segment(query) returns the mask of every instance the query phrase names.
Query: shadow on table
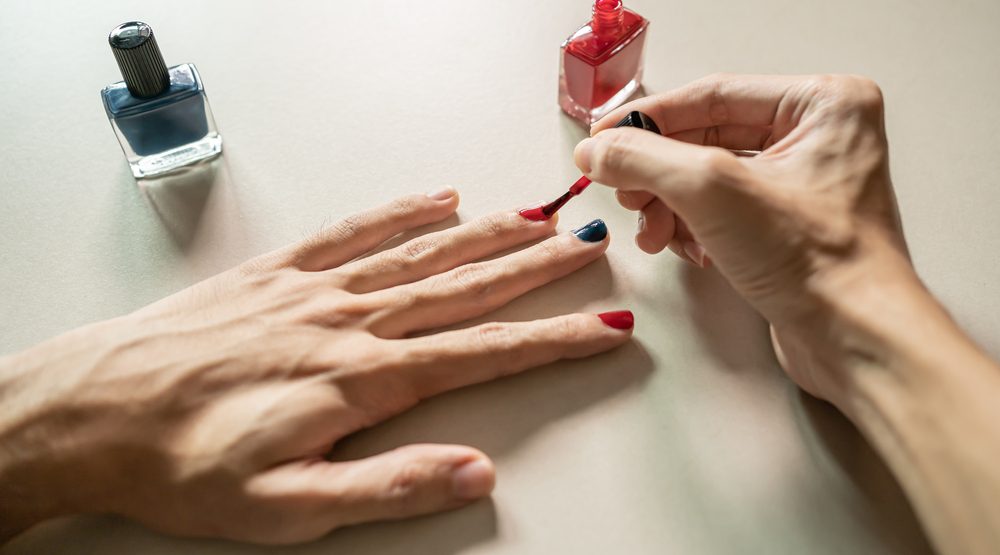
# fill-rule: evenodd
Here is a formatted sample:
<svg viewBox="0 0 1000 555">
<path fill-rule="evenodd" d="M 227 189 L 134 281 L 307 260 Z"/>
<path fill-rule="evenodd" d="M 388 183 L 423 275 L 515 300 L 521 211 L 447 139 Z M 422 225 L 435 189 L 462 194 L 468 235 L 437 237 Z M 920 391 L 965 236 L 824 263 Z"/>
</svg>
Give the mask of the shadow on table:
<svg viewBox="0 0 1000 555">
<path fill-rule="evenodd" d="M 138 187 L 143 190 L 177 247 L 184 250 L 189 246 L 197 234 L 208 199 L 216 183 L 218 175 L 225 163 L 224 157 L 219 157 L 164 176 L 137 180 Z"/>
<path fill-rule="evenodd" d="M 814 461 L 832 461 L 838 467 L 832 470 L 836 476 L 844 475 L 851 485 L 851 493 L 861 499 L 857 505 L 866 513 L 857 516 L 891 552 L 912 554 L 932 552 L 913 510 L 896 480 L 880 457 L 849 420 L 833 406 L 797 389 L 794 403 L 795 419 L 803 439 L 814 454 Z M 705 271 L 686 266 L 682 274 L 682 282 L 689 299 L 689 318 L 708 352 L 724 371 L 740 373 L 741 378 L 752 380 L 782 372 L 770 346 L 768 323 L 751 308 L 716 270 Z M 767 360 L 762 359 L 762 349 L 766 349 Z"/>
<path fill-rule="evenodd" d="M 220 540 L 194 540 L 161 535 L 123 518 L 106 516 L 86 516 L 51 520 L 20 536 L 0 550 L 3 555 L 29 555 L 55 553 L 63 555 L 105 554 L 110 555 L 157 554 L 214 555 L 290 555 L 349 554 L 410 555 L 415 553 L 456 554 L 496 536 L 496 516 L 493 502 L 487 499 L 455 511 L 405 520 L 344 528 L 319 541 L 293 546 L 259 546 Z"/>
<path fill-rule="evenodd" d="M 856 492 L 863 497 L 867 512 L 863 516 L 877 536 L 896 553 L 916 554 L 933 552 L 912 508 L 897 481 L 881 458 L 848 419 L 832 405 L 799 390 L 798 394 L 799 422 L 804 434 L 813 438 L 809 446 L 828 452 L 844 474 L 849 478 Z"/>
<path fill-rule="evenodd" d="M 332 453 L 334 461 L 368 457 L 410 443 L 453 443 L 474 446 L 495 459 L 502 459 L 544 428 L 627 390 L 640 387 L 652 370 L 652 359 L 639 343 L 633 341 L 611 352 L 583 360 L 558 362 L 499 380 L 465 388 L 425 401 L 412 410 L 372 429 L 355 434 L 341 441 Z M 320 541 L 311 553 L 332 552 L 385 553 L 453 553 L 469 545 L 489 542 L 497 533 L 496 513 L 491 503 L 473 505 L 455 512 L 410 521 L 372 524 L 339 531 Z M 602 259 L 562 280 L 529 294 L 501 310 L 462 326 L 490 320 L 533 319 L 577 311 L 590 298 L 602 298 L 611 291 L 613 278 L 610 266 Z"/>
</svg>

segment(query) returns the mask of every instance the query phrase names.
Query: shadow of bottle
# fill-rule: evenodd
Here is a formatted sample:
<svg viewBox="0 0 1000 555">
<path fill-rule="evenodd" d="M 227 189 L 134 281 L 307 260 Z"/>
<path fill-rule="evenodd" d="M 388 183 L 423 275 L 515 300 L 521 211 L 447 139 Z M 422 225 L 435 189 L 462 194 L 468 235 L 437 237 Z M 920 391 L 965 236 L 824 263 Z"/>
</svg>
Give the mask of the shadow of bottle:
<svg viewBox="0 0 1000 555">
<path fill-rule="evenodd" d="M 220 170 L 224 163 L 224 158 L 220 156 L 211 160 L 203 162 L 163 176 L 138 180 L 137 184 L 145 194 L 176 245 L 182 251 L 187 249 L 197 234 L 206 205 L 214 187 Z"/>
</svg>

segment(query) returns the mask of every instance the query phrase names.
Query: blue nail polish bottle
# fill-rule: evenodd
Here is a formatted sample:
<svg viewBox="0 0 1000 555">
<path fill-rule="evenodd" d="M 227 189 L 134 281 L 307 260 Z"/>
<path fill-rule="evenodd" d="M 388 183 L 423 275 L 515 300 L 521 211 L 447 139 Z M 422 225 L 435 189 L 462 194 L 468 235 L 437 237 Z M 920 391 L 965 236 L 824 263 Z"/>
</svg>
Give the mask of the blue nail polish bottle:
<svg viewBox="0 0 1000 555">
<path fill-rule="evenodd" d="M 101 93 L 106 112 L 134 176 L 140 178 L 163 174 L 219 155 L 222 150 L 222 139 L 217 130 L 200 76 L 194 64 L 183 64 L 167 68 L 150 26 L 134 20 L 118 26 L 109 34 L 109 42 L 124 80 L 105 87 Z"/>
</svg>

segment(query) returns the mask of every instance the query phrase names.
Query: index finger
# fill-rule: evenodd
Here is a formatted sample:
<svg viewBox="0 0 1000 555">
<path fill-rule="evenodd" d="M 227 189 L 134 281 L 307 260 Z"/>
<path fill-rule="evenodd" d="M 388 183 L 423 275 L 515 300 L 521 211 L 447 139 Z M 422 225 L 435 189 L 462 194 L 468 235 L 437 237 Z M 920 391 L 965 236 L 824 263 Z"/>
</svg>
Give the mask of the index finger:
<svg viewBox="0 0 1000 555">
<path fill-rule="evenodd" d="M 635 100 L 611 112 L 593 125 L 590 131 L 592 135 L 611 127 L 627 113 L 636 110 L 649 115 L 659 127 L 663 135 L 670 135 L 681 131 L 726 125 L 769 127 L 777 123 L 788 124 L 783 134 L 793 128 L 802 114 L 795 108 L 797 103 L 784 103 L 785 99 L 796 100 L 802 95 L 789 94 L 799 86 L 812 81 L 810 77 L 792 76 L 741 75 L 718 74 L 709 76 L 668 92 Z"/>
</svg>

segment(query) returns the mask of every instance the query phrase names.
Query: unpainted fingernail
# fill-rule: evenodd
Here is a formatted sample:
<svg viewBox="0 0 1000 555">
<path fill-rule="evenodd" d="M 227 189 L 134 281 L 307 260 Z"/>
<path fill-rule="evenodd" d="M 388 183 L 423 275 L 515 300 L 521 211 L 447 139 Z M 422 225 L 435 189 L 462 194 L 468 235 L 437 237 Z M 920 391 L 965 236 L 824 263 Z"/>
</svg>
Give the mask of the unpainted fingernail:
<svg viewBox="0 0 1000 555">
<path fill-rule="evenodd" d="M 495 481 L 493 464 L 487 459 L 479 458 L 463 464 L 455 469 L 452 475 L 452 493 L 456 498 L 464 500 L 473 500 L 486 496 L 492 491 Z"/>
<path fill-rule="evenodd" d="M 447 200 L 455 196 L 457 192 L 453 187 L 447 186 L 433 192 L 427 194 L 428 198 L 433 200 L 442 201 Z"/>
<path fill-rule="evenodd" d="M 592 169 L 591 159 L 594 147 L 594 143 L 595 139 L 591 138 L 586 138 L 576 146 L 574 153 L 574 158 L 578 166 L 585 174 L 589 174 Z"/>
<path fill-rule="evenodd" d="M 644 216 L 640 213 L 638 217 L 637 224 L 637 233 L 642 233 L 645 229 L 645 220 Z"/>
<path fill-rule="evenodd" d="M 686 241 L 683 246 L 683 250 L 692 261 L 698 266 L 704 268 L 705 266 L 706 251 L 702 245 L 693 241 Z"/>
<path fill-rule="evenodd" d="M 608 232 L 607 227 L 604 221 L 600 219 L 596 219 L 573 231 L 574 235 L 583 241 L 591 243 L 595 243 L 603 241 L 607 236 Z"/>
</svg>

